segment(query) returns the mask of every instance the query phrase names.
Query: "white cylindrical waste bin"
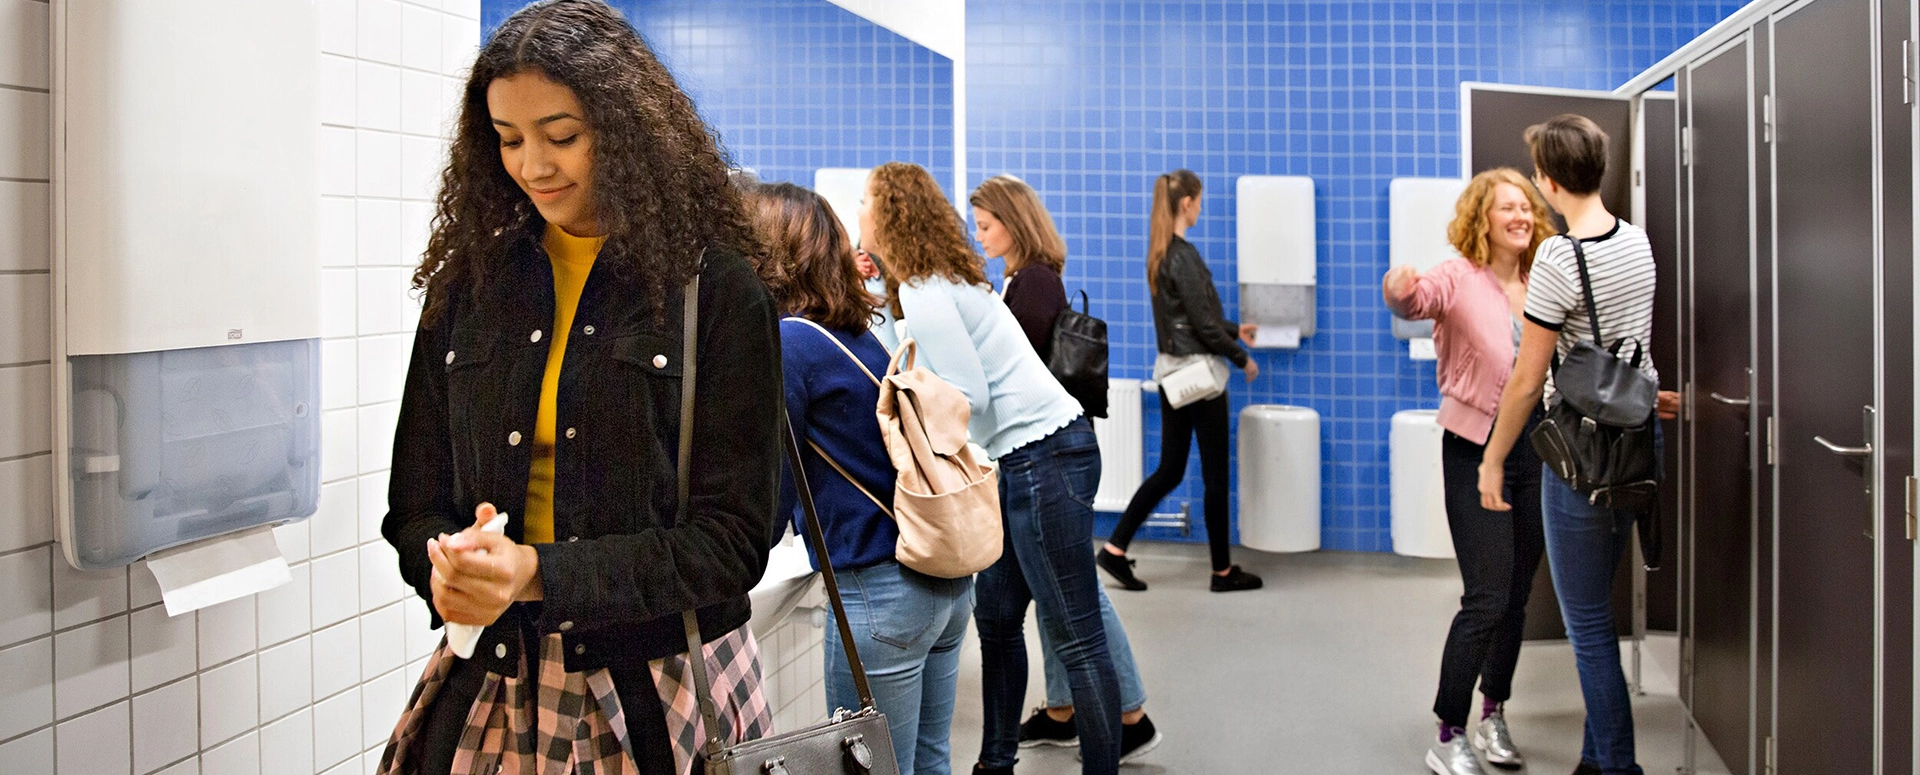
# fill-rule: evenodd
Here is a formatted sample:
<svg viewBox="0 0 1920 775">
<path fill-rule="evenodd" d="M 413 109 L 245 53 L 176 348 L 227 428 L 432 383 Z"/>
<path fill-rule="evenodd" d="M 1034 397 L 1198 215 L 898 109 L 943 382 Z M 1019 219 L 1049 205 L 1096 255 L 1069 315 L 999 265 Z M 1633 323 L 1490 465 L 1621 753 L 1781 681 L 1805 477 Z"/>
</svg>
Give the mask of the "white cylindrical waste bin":
<svg viewBox="0 0 1920 775">
<path fill-rule="evenodd" d="M 1321 516 L 1320 416 L 1311 408 L 1279 405 L 1251 405 L 1241 411 L 1238 446 L 1240 483 L 1239 516 L 1240 544 L 1255 549 L 1273 552 L 1313 551 L 1320 548 Z"/>
<path fill-rule="evenodd" d="M 1446 515 L 1442 463 L 1442 428 L 1438 425 L 1435 410 L 1405 410 L 1392 415 L 1390 435 L 1390 505 L 1391 535 L 1394 552 L 1402 555 L 1432 558 L 1451 558 L 1455 556 Z"/>
</svg>

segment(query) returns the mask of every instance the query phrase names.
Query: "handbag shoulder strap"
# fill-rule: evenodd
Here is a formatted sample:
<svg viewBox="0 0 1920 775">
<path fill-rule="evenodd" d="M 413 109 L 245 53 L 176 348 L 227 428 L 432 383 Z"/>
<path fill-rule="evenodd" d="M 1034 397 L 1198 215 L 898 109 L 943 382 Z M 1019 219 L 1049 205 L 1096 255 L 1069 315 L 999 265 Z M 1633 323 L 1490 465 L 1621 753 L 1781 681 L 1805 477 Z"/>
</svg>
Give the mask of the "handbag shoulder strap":
<svg viewBox="0 0 1920 775">
<path fill-rule="evenodd" d="M 859 657 L 837 585 L 812 497 L 799 456 L 796 438 L 783 410 L 781 417 L 786 452 L 804 513 L 808 539 L 820 559 L 821 572 L 835 616 L 862 710 L 874 709 L 875 705 L 863 664 Z M 678 494 L 676 524 L 681 524 L 689 509 L 692 445 L 697 362 L 698 287 L 700 278 L 697 274 L 686 288 L 684 302 L 680 425 L 677 462 Z M 705 662 L 704 643 L 694 609 L 681 612 L 688 645 L 688 663 L 706 734 L 703 749 L 709 759 L 718 758 L 724 746 Z"/>
<path fill-rule="evenodd" d="M 1581 240 L 1568 233 L 1566 236 L 1573 248 L 1581 284 L 1581 288 L 1595 345 L 1605 347 L 1598 321 L 1596 304 L 1594 299 L 1588 265 Z"/>
<path fill-rule="evenodd" d="M 849 348 L 836 337 L 831 334 L 827 329 L 815 322 L 800 316 L 790 316 L 784 319 L 803 323 L 813 328 L 834 344 L 878 387 L 880 380 L 872 372 Z"/>
</svg>

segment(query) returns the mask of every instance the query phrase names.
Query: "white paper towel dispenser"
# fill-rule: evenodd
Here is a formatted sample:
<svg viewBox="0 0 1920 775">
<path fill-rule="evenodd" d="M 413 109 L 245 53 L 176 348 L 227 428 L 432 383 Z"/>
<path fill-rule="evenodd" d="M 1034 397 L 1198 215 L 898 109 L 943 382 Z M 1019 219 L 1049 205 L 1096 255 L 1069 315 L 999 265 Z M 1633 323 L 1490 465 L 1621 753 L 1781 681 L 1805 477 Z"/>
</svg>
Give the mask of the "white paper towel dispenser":
<svg viewBox="0 0 1920 775">
<path fill-rule="evenodd" d="M 70 564 L 85 570 L 122 566 L 158 550 L 310 515 L 317 505 L 319 485 L 319 271 L 316 249 L 317 206 L 316 21 L 313 3 L 246 0 L 90 0 L 57 5 L 54 22 L 54 256 L 52 261 L 56 509 L 59 540 Z"/>
<path fill-rule="evenodd" d="M 1299 339 L 1315 333 L 1317 266 L 1316 212 L 1313 180 L 1308 177 L 1243 175 L 1236 181 L 1238 278 L 1241 288 L 1239 321 L 1260 326 L 1255 347 L 1298 347 Z"/>
<path fill-rule="evenodd" d="M 1389 268 L 1408 265 L 1424 273 L 1447 259 L 1459 256 L 1447 238 L 1447 228 L 1455 216 L 1455 205 L 1469 181 L 1459 178 L 1394 178 L 1389 185 Z M 1404 340 L 1432 339 L 1433 321 L 1410 321 L 1394 316 L 1391 324 L 1394 337 Z M 1409 347 L 1414 359 L 1433 359 L 1431 341 Z"/>
</svg>

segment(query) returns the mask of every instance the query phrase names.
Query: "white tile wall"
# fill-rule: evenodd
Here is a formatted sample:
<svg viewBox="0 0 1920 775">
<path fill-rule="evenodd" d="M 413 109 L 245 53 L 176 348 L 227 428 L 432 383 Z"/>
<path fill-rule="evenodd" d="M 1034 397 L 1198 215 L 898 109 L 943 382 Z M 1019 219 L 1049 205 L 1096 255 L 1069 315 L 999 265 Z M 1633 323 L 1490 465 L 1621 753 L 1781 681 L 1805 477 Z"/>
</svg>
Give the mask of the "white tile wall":
<svg viewBox="0 0 1920 775">
<path fill-rule="evenodd" d="M 419 306 L 409 291 L 410 273 L 424 250 L 445 140 L 479 37 L 480 0 L 318 0 L 320 218 L 323 489 L 320 513 L 303 522 L 275 529 L 294 581 L 267 593 L 177 617 L 167 615 L 145 564 L 101 574 L 70 570 L 53 541 L 45 287 L 50 245 L 46 3 L 0 0 L 0 88 L 0 116 L 0 323 L 0 763 L 6 773 L 173 775 L 360 775 L 369 771 L 440 634 L 428 629 L 428 608 L 398 577 L 392 552 L 380 536 L 393 427 Z M 775 700 L 779 728 L 790 729 L 823 716 L 818 629 L 798 618 L 760 641 L 770 686 L 786 687 Z"/>
<path fill-rule="evenodd" d="M 385 462 L 418 304 L 408 295 L 408 276 L 424 246 L 434 184 L 415 173 L 441 164 L 443 120 L 478 39 L 478 3 L 456 3 L 460 17 L 439 10 L 437 1 L 403 5 L 393 0 L 317 0 L 320 135 L 316 149 L 322 195 L 318 249 L 322 270 L 323 512 L 275 531 L 294 577 L 285 587 L 176 618 L 167 616 L 145 565 L 103 573 L 73 572 L 52 542 L 47 269 L 50 257 L 47 3 L 0 0 L 0 88 L 0 136 L 0 763 L 0 772 L 59 775 L 301 775 L 367 772 L 411 689 L 423 658 L 439 635 L 428 630 L 425 606 L 399 583 L 392 553 L 376 530 L 384 510 Z M 362 327 L 376 340 L 359 343 Z"/>
</svg>

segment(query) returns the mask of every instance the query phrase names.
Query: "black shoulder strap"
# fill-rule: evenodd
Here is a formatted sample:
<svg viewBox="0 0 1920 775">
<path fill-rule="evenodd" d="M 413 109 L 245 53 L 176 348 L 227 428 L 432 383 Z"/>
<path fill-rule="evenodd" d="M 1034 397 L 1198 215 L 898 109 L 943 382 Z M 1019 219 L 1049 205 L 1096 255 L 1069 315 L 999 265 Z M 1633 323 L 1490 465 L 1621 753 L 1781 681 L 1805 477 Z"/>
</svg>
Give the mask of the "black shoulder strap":
<svg viewBox="0 0 1920 775">
<path fill-rule="evenodd" d="M 804 513 L 807 536 L 818 558 L 824 583 L 831 603 L 862 710 L 874 709 L 875 704 L 864 668 L 858 654 L 836 581 L 793 429 L 783 411 L 781 416 L 782 442 Z M 696 275 L 686 288 L 684 304 L 680 422 L 677 465 L 678 491 L 676 525 L 683 524 L 689 510 L 691 459 L 694 419 L 694 399 L 697 382 L 698 290 L 700 277 Z M 689 609 L 682 613 L 694 690 L 706 730 L 705 753 L 709 759 L 719 757 L 724 745 L 705 662 L 704 645 L 695 610 Z"/>
<path fill-rule="evenodd" d="M 1566 236 L 1574 250 L 1584 300 L 1594 341 L 1597 346 L 1605 347 L 1597 317 L 1597 310 L 1593 294 L 1589 271 L 1581 240 L 1569 234 Z"/>
</svg>

